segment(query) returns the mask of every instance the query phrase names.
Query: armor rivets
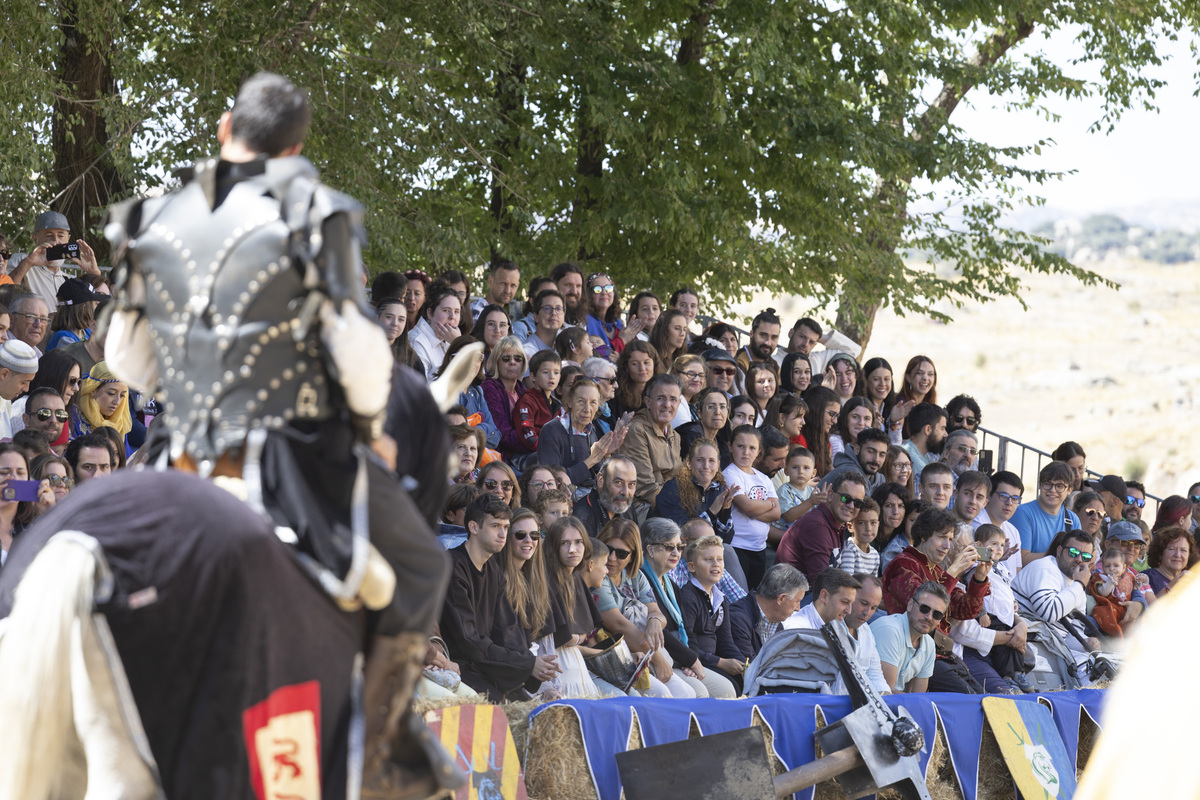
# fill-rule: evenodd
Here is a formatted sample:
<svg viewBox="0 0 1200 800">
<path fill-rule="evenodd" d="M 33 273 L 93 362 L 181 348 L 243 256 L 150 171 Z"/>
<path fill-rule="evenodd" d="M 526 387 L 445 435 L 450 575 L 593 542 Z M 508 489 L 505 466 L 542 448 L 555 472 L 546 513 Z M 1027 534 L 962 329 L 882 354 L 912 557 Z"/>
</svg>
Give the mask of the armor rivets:
<svg viewBox="0 0 1200 800">
<path fill-rule="evenodd" d="M 188 412 L 187 419 L 190 423 L 197 419 L 198 413 L 195 409 Z"/>
<path fill-rule="evenodd" d="M 239 369 L 239 373 L 242 378 L 250 378 L 252 374 L 252 368 L 248 365 L 244 365 Z"/>
<path fill-rule="evenodd" d="M 214 421 L 220 419 L 222 415 L 221 408 L 214 408 L 211 413 L 211 417 Z"/>
<path fill-rule="evenodd" d="M 180 254 L 181 257 L 186 259 L 190 257 L 191 253 L 190 249 L 184 249 Z"/>
<path fill-rule="evenodd" d="M 169 314 L 174 313 L 175 309 L 175 304 L 172 300 L 167 300 L 165 304 L 165 309 Z"/>
<path fill-rule="evenodd" d="M 290 420 L 294 418 L 295 414 L 292 409 L 285 409 L 283 413 L 283 418 L 286 420 Z"/>
<path fill-rule="evenodd" d="M 272 325 L 267 331 L 267 336 L 272 339 L 276 338 L 280 335 L 280 330 L 278 326 Z"/>
<path fill-rule="evenodd" d="M 197 265 L 194 260 L 190 260 L 186 263 L 185 268 L 190 271 L 195 270 Z"/>
<path fill-rule="evenodd" d="M 252 412 L 256 409 L 257 405 L 253 400 L 246 402 L 246 409 Z"/>
<path fill-rule="evenodd" d="M 169 379 L 173 379 L 175 376 L 175 368 L 168 368 L 166 371 L 166 377 Z"/>
<path fill-rule="evenodd" d="M 273 390 L 277 390 L 280 388 L 281 382 L 279 378 L 272 378 L 269 382 L 269 387 Z"/>
<path fill-rule="evenodd" d="M 231 371 L 225 371 L 223 378 L 226 383 L 230 383 L 234 381 L 235 377 L 234 373 Z"/>
<path fill-rule="evenodd" d="M 317 385 L 323 385 L 325 381 L 324 375 L 320 374 L 314 376 L 313 382 Z"/>
<path fill-rule="evenodd" d="M 228 339 L 223 339 L 218 340 L 217 346 L 220 351 L 225 351 L 229 349 L 230 343 Z"/>
<path fill-rule="evenodd" d="M 252 293 L 257 292 L 260 286 L 259 280 L 253 280 L 253 279 L 248 282 L 247 286 L 248 290 Z"/>
<path fill-rule="evenodd" d="M 170 356 L 166 356 L 163 360 L 164 365 L 169 366 L 173 364 L 173 358 Z"/>
<path fill-rule="evenodd" d="M 170 412 L 174 411 L 176 405 L 172 402 L 174 401 L 170 401 L 166 403 L 166 408 L 168 412 Z"/>
<path fill-rule="evenodd" d="M 263 349 L 261 345 L 256 343 L 249 347 L 250 353 L 256 356 L 261 354 Z"/>
<path fill-rule="evenodd" d="M 265 389 L 260 389 L 256 394 L 257 399 L 261 402 L 265 402 L 269 397 L 269 392 Z"/>
<path fill-rule="evenodd" d="M 296 345 L 296 350 L 300 353 L 304 353 L 306 348 L 304 342 L 298 342 Z"/>
<path fill-rule="evenodd" d="M 206 399 L 205 404 L 205 408 L 211 409 L 215 406 L 216 398 L 211 396 Z"/>
<path fill-rule="evenodd" d="M 185 390 L 190 392 L 194 390 L 195 386 L 193 381 L 189 380 L 184 385 Z"/>
<path fill-rule="evenodd" d="M 299 362 L 296 366 L 296 372 L 301 375 L 307 371 L 307 363 L 303 362 Z"/>
<path fill-rule="evenodd" d="M 290 263 L 290 257 L 286 256 L 280 257 L 280 264 L 287 267 Z"/>
<path fill-rule="evenodd" d="M 221 391 L 222 385 L 220 381 L 214 381 L 212 385 L 212 393 L 218 393 Z M 211 396 L 209 399 L 212 400 Z"/>
<path fill-rule="evenodd" d="M 199 406 L 204 402 L 204 397 L 201 393 L 197 393 L 193 395 L 193 401 L 194 405 Z"/>
<path fill-rule="evenodd" d="M 282 378 L 288 381 L 292 380 L 294 376 L 294 373 L 292 369 L 285 369 L 282 373 Z"/>
<path fill-rule="evenodd" d="M 251 355 L 244 358 L 244 363 L 249 366 L 254 366 L 256 362 L 256 356 Z"/>
<path fill-rule="evenodd" d="M 232 307 L 234 314 L 240 316 L 244 312 L 245 308 L 243 302 L 236 302 Z"/>
</svg>

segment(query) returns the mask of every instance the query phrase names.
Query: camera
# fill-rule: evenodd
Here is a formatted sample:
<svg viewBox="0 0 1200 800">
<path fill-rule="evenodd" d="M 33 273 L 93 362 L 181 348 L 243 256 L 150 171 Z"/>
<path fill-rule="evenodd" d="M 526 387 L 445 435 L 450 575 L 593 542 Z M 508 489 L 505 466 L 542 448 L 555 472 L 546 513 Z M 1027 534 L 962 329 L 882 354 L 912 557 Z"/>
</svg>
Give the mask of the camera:
<svg viewBox="0 0 1200 800">
<path fill-rule="evenodd" d="M 989 547 L 979 544 L 975 544 L 974 546 L 978 554 L 980 562 L 988 563 L 992 563 L 992 552 Z"/>
<path fill-rule="evenodd" d="M 78 242 L 68 242 L 49 247 L 46 251 L 46 260 L 53 261 L 67 259 L 77 259 L 80 254 L 80 247 Z"/>
</svg>

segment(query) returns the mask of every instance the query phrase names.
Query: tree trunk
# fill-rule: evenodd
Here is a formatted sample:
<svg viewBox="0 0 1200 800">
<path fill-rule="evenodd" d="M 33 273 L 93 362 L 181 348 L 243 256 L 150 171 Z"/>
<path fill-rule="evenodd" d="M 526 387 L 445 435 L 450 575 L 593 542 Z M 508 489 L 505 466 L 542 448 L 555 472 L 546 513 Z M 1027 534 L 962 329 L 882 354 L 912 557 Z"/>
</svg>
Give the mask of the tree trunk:
<svg viewBox="0 0 1200 800">
<path fill-rule="evenodd" d="M 603 132 L 592 119 L 590 103 L 586 88 L 581 87 L 581 97 L 578 111 L 577 128 L 576 196 L 573 205 L 573 215 L 577 226 L 586 232 L 589 227 L 588 219 L 600 211 L 601 186 L 603 179 L 603 162 L 606 150 Z M 598 258 L 600 254 L 597 248 L 588 242 L 586 235 L 579 248 L 578 259 L 583 260 Z"/>
<path fill-rule="evenodd" d="M 891 220 L 883 228 L 884 234 L 874 238 L 872 243 L 885 259 L 894 257 L 902 242 L 908 197 L 907 186 L 911 184 L 914 175 L 910 172 L 904 175 L 881 180 L 877 183 L 873 200 L 880 214 L 891 215 Z M 884 283 L 879 292 L 867 295 L 844 295 L 840 299 L 834 327 L 861 345 L 865 353 L 873 330 L 875 317 L 883 303 L 888 286 Z M 943 127 L 966 94 L 977 84 L 974 80 L 960 83 L 945 83 L 935 100 L 921 114 L 914 126 L 913 138 L 918 142 L 928 139 Z M 970 62 L 980 68 L 992 66 L 1009 50 L 1030 35 L 1034 29 L 1034 24 L 1018 18 L 1017 26 L 1011 30 L 996 31 L 980 46 Z"/>
<path fill-rule="evenodd" d="M 528 72 L 527 65 L 514 63 L 497 77 L 495 92 L 502 127 L 496 137 L 491 162 L 491 190 L 490 213 L 495 222 L 495 237 L 491 245 L 491 260 L 495 262 L 505 256 L 497 249 L 505 234 L 513 228 L 512 204 L 517 200 L 506 184 L 511 174 L 512 160 L 518 149 L 525 107 L 525 84 Z"/>
<path fill-rule="evenodd" d="M 116 89 L 108 56 L 112 43 L 90 41 L 78 27 L 78 9 L 74 0 L 62 0 L 60 7 L 60 27 L 63 34 L 59 63 L 59 75 L 66 89 L 55 101 L 51 135 L 54 162 L 53 174 L 58 197 L 51 206 L 65 215 L 70 223 L 73 237 L 86 239 L 96 252 L 98 261 L 103 264 L 109 260 L 108 244 L 102 236 L 90 236 L 89 232 L 112 202 L 124 193 L 125 186 L 110 154 L 110 136 L 102 111 L 103 102 L 115 95 Z"/>
<path fill-rule="evenodd" d="M 702 0 L 690 18 L 685 28 L 686 32 L 681 41 L 679 50 L 677 54 L 677 62 L 681 67 L 696 62 L 704 55 L 705 40 L 710 28 L 712 12 L 716 5 L 716 0 Z"/>
</svg>

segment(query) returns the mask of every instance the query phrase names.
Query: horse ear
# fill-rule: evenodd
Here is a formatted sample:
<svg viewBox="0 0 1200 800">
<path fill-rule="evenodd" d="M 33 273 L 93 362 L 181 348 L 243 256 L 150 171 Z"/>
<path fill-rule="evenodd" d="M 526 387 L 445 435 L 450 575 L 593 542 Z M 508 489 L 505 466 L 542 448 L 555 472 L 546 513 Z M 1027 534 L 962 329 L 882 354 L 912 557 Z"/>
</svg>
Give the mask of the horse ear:
<svg viewBox="0 0 1200 800">
<path fill-rule="evenodd" d="M 484 350 L 484 343 L 476 342 L 465 347 L 456 353 L 448 366 L 435 381 L 430 384 L 430 390 L 440 410 L 444 413 L 457 403 L 460 395 L 471 383 L 475 376 L 478 368 L 478 361 Z"/>
</svg>

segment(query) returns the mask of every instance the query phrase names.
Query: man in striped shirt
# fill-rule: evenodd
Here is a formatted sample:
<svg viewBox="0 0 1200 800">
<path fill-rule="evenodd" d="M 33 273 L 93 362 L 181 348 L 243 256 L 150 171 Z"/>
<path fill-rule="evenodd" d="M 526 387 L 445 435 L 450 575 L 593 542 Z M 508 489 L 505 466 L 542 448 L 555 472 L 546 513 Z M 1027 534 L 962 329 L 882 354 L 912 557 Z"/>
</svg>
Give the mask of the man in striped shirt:
<svg viewBox="0 0 1200 800">
<path fill-rule="evenodd" d="M 1095 559 L 1094 544 L 1088 535 L 1077 529 L 1064 531 L 1057 539 L 1058 544 L 1046 555 L 1027 564 L 1013 581 L 1012 587 L 1022 612 L 1030 615 L 1030 631 L 1059 636 L 1067 646 L 1077 653 L 1095 652 L 1101 649 L 1101 642 L 1093 637 L 1085 637 L 1086 645 L 1068 631 L 1066 625 L 1080 631 L 1075 622 L 1067 617 L 1074 611 L 1086 612 L 1086 584 Z"/>
</svg>

